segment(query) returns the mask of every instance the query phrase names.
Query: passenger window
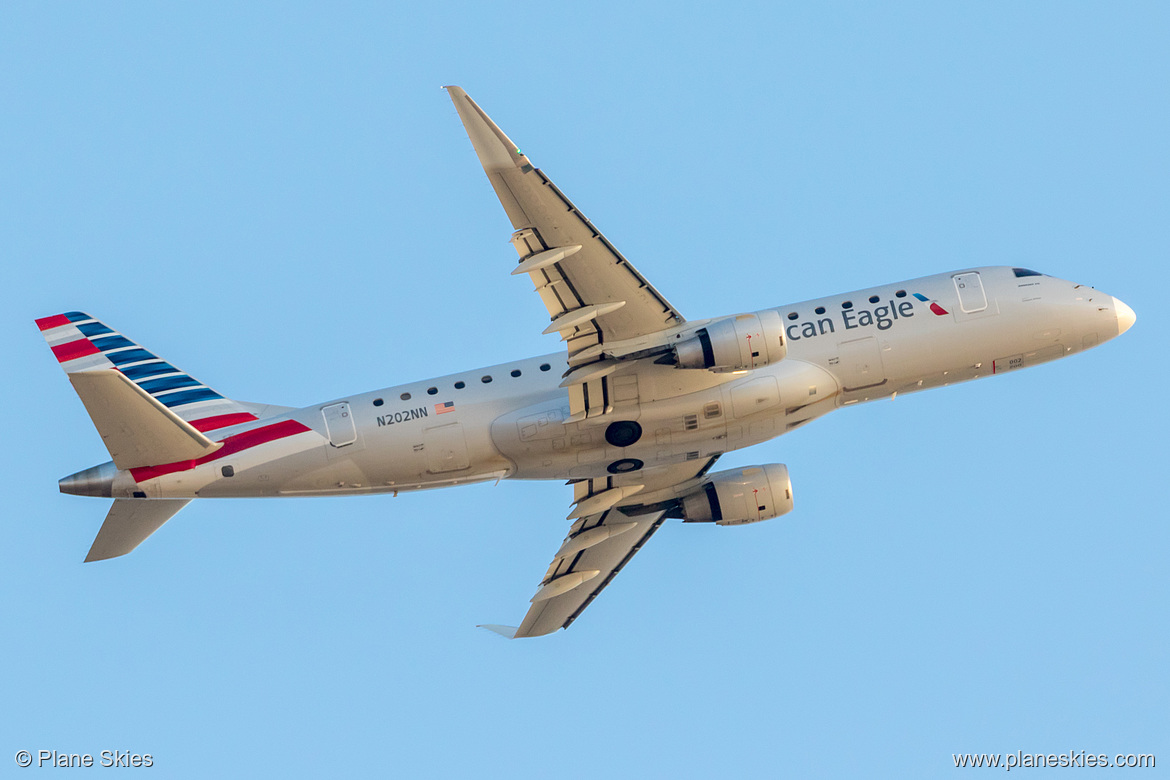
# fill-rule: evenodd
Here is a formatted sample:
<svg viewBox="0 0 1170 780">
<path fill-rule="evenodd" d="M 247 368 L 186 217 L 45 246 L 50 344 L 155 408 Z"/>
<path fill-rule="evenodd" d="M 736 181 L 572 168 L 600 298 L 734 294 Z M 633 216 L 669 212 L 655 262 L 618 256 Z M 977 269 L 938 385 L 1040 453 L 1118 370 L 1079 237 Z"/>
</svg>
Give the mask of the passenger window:
<svg viewBox="0 0 1170 780">
<path fill-rule="evenodd" d="M 457 381 L 454 385 L 455 389 L 464 389 L 466 386 L 465 382 L 461 381 Z"/>
<path fill-rule="evenodd" d="M 790 320 L 794 320 L 798 318 L 798 313 L 796 312 L 790 312 L 786 317 Z"/>
<path fill-rule="evenodd" d="M 824 307 L 818 307 L 814 310 L 817 315 L 821 315 L 825 314 L 825 310 L 826 311 Z"/>
<path fill-rule="evenodd" d="M 429 387 L 426 392 L 431 395 L 435 395 L 438 391 L 437 387 Z"/>
<path fill-rule="evenodd" d="M 871 295 L 868 300 L 872 304 L 876 303 L 880 300 L 878 295 Z"/>
<path fill-rule="evenodd" d="M 490 375 L 486 375 L 482 377 L 481 378 L 481 382 L 486 384 L 492 382 L 493 380 L 491 376 Z"/>
<path fill-rule="evenodd" d="M 898 290 L 895 294 L 897 298 L 902 298 L 906 297 L 907 294 L 905 290 Z"/>
<path fill-rule="evenodd" d="M 545 363 L 540 365 L 540 370 L 545 372 L 549 371 L 551 367 L 549 364 Z"/>
<path fill-rule="evenodd" d="M 521 376 L 521 372 L 519 369 L 515 369 L 511 371 L 511 376 L 515 378 Z"/>
<path fill-rule="evenodd" d="M 383 405 L 384 401 L 380 398 L 378 398 L 373 400 L 373 404 L 375 407 L 379 407 Z"/>
<path fill-rule="evenodd" d="M 400 399 L 404 401 L 409 400 L 410 400 L 412 396 L 409 392 L 405 392 L 401 394 Z"/>
<path fill-rule="evenodd" d="M 842 309 L 851 309 L 853 305 L 851 301 L 846 301 L 841 304 Z"/>
</svg>

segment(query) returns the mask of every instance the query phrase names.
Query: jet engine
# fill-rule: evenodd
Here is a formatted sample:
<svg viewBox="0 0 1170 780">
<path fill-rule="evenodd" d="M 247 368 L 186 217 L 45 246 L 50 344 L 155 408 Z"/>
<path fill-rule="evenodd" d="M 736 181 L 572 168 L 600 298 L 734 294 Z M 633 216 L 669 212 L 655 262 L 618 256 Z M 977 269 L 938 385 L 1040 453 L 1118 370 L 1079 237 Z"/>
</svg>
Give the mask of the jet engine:
<svg viewBox="0 0 1170 780">
<path fill-rule="evenodd" d="M 748 524 L 777 517 L 791 511 L 793 507 L 792 489 L 787 467 L 782 464 L 763 465 L 717 472 L 709 477 L 699 488 L 681 499 L 681 509 L 684 520 L 688 522 L 713 522 L 722 526 Z"/>
<path fill-rule="evenodd" d="M 784 358 L 787 352 L 785 333 L 780 314 L 772 309 L 751 314 L 744 314 L 715 321 L 697 330 L 690 337 L 674 346 L 675 367 L 693 369 L 707 369 L 717 372 L 748 370 L 774 363 Z"/>
</svg>

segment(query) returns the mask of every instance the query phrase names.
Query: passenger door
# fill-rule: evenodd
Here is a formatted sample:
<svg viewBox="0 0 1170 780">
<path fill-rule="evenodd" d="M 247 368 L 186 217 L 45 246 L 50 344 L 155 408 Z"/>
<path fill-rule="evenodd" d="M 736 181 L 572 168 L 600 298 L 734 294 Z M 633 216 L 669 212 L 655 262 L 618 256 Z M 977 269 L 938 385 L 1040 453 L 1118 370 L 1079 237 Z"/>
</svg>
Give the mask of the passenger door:
<svg viewBox="0 0 1170 780">
<path fill-rule="evenodd" d="M 958 295 L 960 311 L 966 314 L 971 314 L 984 311 L 989 307 L 979 272 L 970 272 L 954 275 L 953 280 Z"/>
</svg>

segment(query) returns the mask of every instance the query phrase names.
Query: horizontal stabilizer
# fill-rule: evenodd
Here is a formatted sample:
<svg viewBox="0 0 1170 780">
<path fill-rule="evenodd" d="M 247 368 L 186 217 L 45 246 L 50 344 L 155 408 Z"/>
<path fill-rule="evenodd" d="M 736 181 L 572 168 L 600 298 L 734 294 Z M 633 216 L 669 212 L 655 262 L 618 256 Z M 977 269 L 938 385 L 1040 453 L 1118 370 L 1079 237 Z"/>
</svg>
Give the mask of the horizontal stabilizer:
<svg viewBox="0 0 1170 780">
<path fill-rule="evenodd" d="M 117 370 L 106 369 L 68 374 L 69 378 L 103 440 L 116 466 L 121 470 L 201 458 L 223 446 L 207 437 Z"/>
<path fill-rule="evenodd" d="M 86 562 L 108 559 L 127 554 L 133 550 L 186 505 L 190 499 L 141 500 L 137 499 L 119 499 L 114 502 L 85 559 Z"/>
</svg>

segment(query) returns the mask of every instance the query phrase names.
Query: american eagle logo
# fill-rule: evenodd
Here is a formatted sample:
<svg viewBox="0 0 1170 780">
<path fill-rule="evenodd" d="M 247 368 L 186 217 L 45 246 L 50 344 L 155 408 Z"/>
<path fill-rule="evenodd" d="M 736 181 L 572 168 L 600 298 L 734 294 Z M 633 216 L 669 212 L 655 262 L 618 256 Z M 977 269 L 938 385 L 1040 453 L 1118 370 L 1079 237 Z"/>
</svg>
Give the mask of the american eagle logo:
<svg viewBox="0 0 1170 780">
<path fill-rule="evenodd" d="M 928 304 L 931 311 L 936 315 L 943 316 L 948 314 L 947 310 L 946 310 L 935 301 L 928 298 L 918 293 L 913 293 L 914 297 L 920 301 Z"/>
</svg>

